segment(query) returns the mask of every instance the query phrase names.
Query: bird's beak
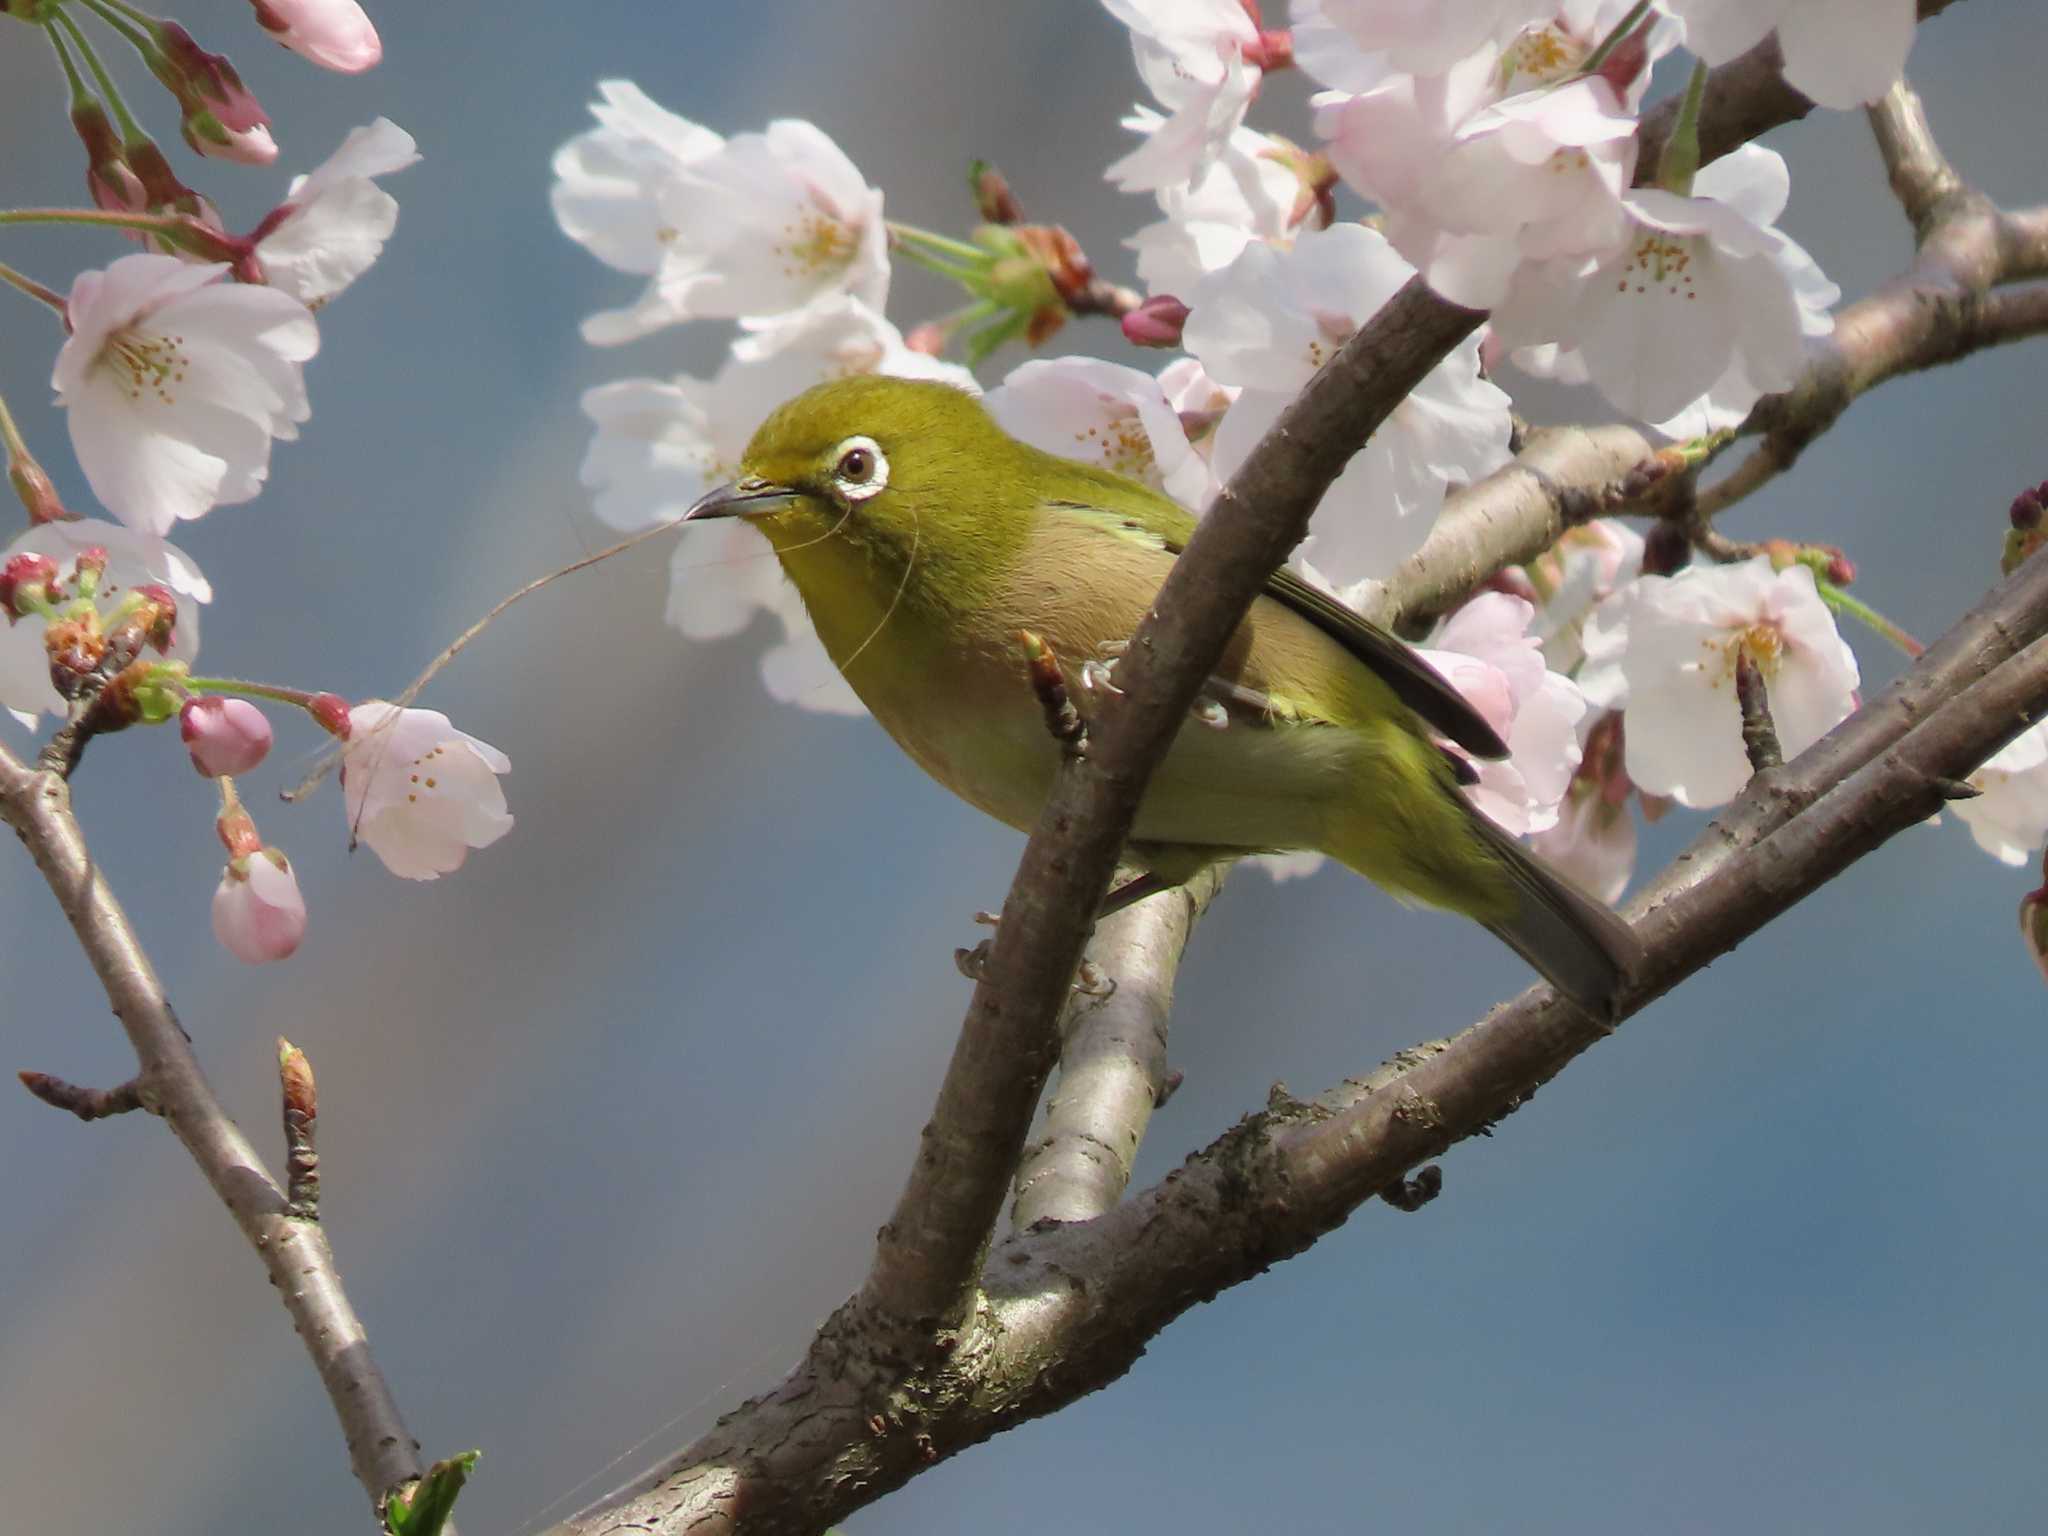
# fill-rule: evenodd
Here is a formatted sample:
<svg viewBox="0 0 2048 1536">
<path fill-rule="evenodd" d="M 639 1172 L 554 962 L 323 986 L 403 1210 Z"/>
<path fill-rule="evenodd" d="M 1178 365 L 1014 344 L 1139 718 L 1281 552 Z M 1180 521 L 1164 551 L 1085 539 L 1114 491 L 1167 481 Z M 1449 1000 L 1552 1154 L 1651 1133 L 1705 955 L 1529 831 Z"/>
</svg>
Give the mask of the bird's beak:
<svg viewBox="0 0 2048 1536">
<path fill-rule="evenodd" d="M 711 489 L 696 501 L 682 517 L 685 522 L 718 518 L 759 516 L 785 510 L 799 498 L 800 493 L 758 477 L 748 477 Z"/>
</svg>

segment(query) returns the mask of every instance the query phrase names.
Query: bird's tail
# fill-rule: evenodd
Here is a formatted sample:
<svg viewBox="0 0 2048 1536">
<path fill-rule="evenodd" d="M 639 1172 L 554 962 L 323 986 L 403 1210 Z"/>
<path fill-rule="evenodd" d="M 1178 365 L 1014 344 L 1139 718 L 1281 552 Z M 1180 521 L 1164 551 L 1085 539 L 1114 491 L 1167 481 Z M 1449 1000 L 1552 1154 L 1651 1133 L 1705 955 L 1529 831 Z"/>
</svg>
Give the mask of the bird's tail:
<svg viewBox="0 0 2048 1536">
<path fill-rule="evenodd" d="M 1513 905 L 1506 915 L 1482 919 L 1486 927 L 1523 957 L 1561 993 L 1605 1022 L 1617 1017 L 1622 992 L 1641 968 L 1642 948 L 1631 929 L 1611 908 L 1587 895 L 1545 865 L 1491 819 L 1467 804 L 1468 823 L 1506 874 Z"/>
</svg>

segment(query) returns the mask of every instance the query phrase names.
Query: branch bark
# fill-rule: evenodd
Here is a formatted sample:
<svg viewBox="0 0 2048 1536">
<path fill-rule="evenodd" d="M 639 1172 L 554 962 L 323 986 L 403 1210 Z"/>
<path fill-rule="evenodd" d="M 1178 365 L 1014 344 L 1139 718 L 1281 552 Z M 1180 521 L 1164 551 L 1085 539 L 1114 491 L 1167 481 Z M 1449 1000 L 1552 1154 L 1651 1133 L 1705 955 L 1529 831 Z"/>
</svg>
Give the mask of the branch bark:
<svg viewBox="0 0 2048 1536">
<path fill-rule="evenodd" d="M 1106 998 L 1075 997 L 1066 1014 L 1057 1087 L 1048 1100 L 1042 1136 L 1027 1148 L 1017 1173 L 1010 1223 L 1019 1231 L 1042 1221 L 1084 1221 L 1112 1208 L 1123 1197 L 1148 1122 L 1165 1089 L 1167 1033 L 1178 970 L 1192 931 L 1223 882 L 1223 869 L 1214 865 L 1191 882 L 1142 901 L 1100 924 L 1095 944 L 1117 956 L 1113 992 Z"/>
<path fill-rule="evenodd" d="M 218 1101 L 124 912 L 93 860 L 71 807 L 69 786 L 56 773 L 32 771 L 0 744 L 0 815 L 24 843 L 70 924 L 139 1060 L 138 1093 L 142 1106 L 161 1116 L 185 1147 L 266 1267 L 325 1388 L 343 1430 L 354 1474 L 379 1512 L 386 1493 L 422 1475 L 417 1443 L 406 1428 L 342 1283 L 331 1248 L 318 1224 L 292 1218 L 284 1195 Z"/>
</svg>

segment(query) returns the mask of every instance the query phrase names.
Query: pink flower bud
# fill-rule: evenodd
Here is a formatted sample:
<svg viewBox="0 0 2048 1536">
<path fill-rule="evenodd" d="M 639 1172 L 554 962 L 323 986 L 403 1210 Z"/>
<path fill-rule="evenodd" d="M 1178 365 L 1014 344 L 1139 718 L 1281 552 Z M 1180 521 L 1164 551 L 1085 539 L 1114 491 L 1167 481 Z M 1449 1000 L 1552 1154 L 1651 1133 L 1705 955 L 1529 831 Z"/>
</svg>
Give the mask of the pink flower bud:
<svg viewBox="0 0 2048 1536">
<path fill-rule="evenodd" d="M 278 850 L 266 848 L 235 859 L 224 870 L 212 902 L 212 924 L 217 940 L 245 963 L 256 964 L 288 957 L 298 948 L 306 929 L 307 913 L 296 879 L 285 856 Z"/>
<path fill-rule="evenodd" d="M 37 554 L 25 553 L 10 557 L 0 569 L 0 610 L 4 610 L 9 626 L 22 614 L 31 610 L 22 604 L 25 597 L 31 602 L 47 599 L 50 586 L 57 578 L 57 567 L 48 557 Z"/>
<path fill-rule="evenodd" d="M 1151 347 L 1176 347 L 1181 344 L 1183 329 L 1190 312 L 1187 305 L 1171 295 L 1160 295 L 1146 300 L 1134 310 L 1122 317 L 1121 328 L 1126 339 L 1135 345 Z"/>
<path fill-rule="evenodd" d="M 262 711 L 244 699 L 207 696 L 188 700 L 180 710 L 180 731 L 198 774 L 209 778 L 243 774 L 255 768 L 267 755 L 273 740 L 272 728 Z"/>
<path fill-rule="evenodd" d="M 372 24 L 356 0 L 253 0 L 257 22 L 279 43 L 322 67 L 342 73 L 358 73 L 373 67 L 381 60 L 381 42 Z"/>
<path fill-rule="evenodd" d="M 267 115 L 226 57 L 203 50 L 186 30 L 175 22 L 159 21 L 151 29 L 155 49 L 146 54 L 152 71 L 183 109 L 182 132 L 189 146 L 199 154 L 250 164 L 268 164 L 277 157 L 277 147 L 269 132 Z"/>
</svg>

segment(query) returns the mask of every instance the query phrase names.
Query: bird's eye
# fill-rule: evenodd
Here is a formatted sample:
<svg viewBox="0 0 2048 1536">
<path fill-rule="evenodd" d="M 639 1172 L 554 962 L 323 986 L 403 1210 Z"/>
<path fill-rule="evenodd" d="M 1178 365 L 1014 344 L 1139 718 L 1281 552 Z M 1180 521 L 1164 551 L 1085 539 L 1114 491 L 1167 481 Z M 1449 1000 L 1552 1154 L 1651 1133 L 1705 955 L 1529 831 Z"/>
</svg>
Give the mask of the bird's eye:
<svg viewBox="0 0 2048 1536">
<path fill-rule="evenodd" d="M 844 440 L 834 451 L 833 483 L 840 495 L 851 501 L 863 500 L 885 489 L 888 479 L 888 461 L 878 446 L 871 438 L 860 436 Z"/>
</svg>

